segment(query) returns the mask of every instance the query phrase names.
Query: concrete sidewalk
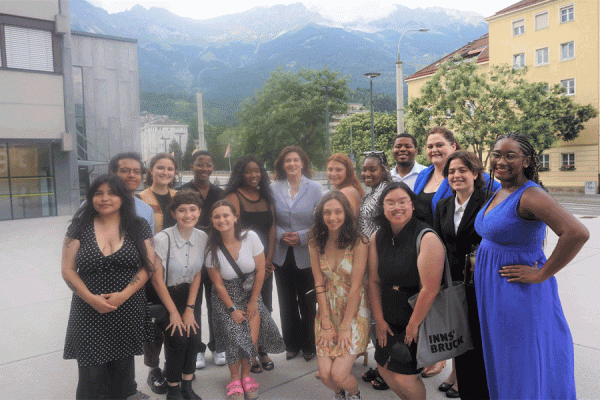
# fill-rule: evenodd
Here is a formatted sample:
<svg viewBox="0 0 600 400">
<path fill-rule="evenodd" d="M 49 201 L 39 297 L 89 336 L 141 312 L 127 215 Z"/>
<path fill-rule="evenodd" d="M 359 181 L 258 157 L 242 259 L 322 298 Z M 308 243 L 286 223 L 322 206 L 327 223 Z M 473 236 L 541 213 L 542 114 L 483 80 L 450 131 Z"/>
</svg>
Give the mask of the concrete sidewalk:
<svg viewBox="0 0 600 400">
<path fill-rule="evenodd" d="M 0 287 L 0 375 L 1 399 L 74 399 L 77 376 L 76 361 L 61 359 L 68 316 L 71 293 L 60 277 L 60 257 L 62 241 L 69 221 L 68 217 L 47 218 L 0 222 L 0 280 L 4 283 Z M 600 399 L 596 385 L 600 372 L 600 299 L 597 295 L 600 271 L 597 267 L 600 252 L 600 218 L 581 219 L 593 235 L 585 247 L 571 264 L 557 275 L 563 307 L 574 338 L 578 397 L 582 399 Z M 261 399 L 313 399 L 332 398 L 332 393 L 313 377 L 317 369 L 316 359 L 306 363 L 301 356 L 286 362 L 284 354 L 272 355 L 275 370 L 253 375 L 261 385 Z M 198 371 L 194 389 L 205 399 L 225 399 L 224 388 L 228 382 L 229 372 L 227 368 L 214 366 L 211 354 L 207 351 L 207 368 Z M 397 399 L 391 391 L 376 391 L 359 378 L 364 369 L 361 358 L 355 362 L 353 373 L 357 378 L 364 399 Z M 440 375 L 424 380 L 428 399 L 447 399 L 436 387 L 451 373 L 449 364 Z M 151 394 L 146 382 L 147 371 L 140 357 L 136 357 L 136 374 L 139 389 Z M 273 317 L 279 325 L 279 310 L 275 291 Z M 546 247 L 552 250 L 556 242 L 556 237 L 550 232 Z M 369 365 L 374 368 L 373 351 L 371 347 Z M 206 328 L 206 311 L 201 325 Z"/>
</svg>

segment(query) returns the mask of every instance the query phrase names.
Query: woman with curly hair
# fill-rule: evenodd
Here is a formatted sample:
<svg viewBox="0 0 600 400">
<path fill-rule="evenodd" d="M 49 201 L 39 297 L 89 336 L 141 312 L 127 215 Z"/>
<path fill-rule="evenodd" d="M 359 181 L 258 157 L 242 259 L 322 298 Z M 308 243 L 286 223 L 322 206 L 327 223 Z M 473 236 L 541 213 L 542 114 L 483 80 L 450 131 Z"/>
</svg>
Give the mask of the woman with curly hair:
<svg viewBox="0 0 600 400">
<path fill-rule="evenodd" d="M 315 212 L 315 223 L 311 231 L 309 242 L 309 249 L 312 271 L 314 276 L 318 309 L 315 325 L 318 367 L 321 381 L 335 393 L 335 399 L 361 399 L 356 380 L 350 373 L 353 364 L 358 355 L 365 351 L 369 341 L 370 315 L 365 278 L 368 248 L 368 239 L 358 231 L 357 221 L 346 197 L 340 191 L 331 191 L 323 197 Z"/>
<path fill-rule="evenodd" d="M 332 185 L 333 189 L 341 191 L 346 197 L 350 204 L 355 217 L 358 217 L 361 198 L 365 195 L 365 193 L 355 173 L 353 163 L 347 155 L 341 153 L 337 153 L 330 156 L 327 160 L 326 169 L 328 182 Z"/>
<path fill-rule="evenodd" d="M 268 310 L 272 313 L 273 269 L 274 271 L 273 259 L 275 244 L 275 220 L 274 201 L 270 186 L 270 179 L 261 161 L 253 155 L 247 155 L 239 158 L 233 167 L 230 178 L 224 193 L 224 199 L 233 204 L 239 216 L 242 229 L 251 230 L 257 233 L 265 249 L 265 280 L 261 292 L 263 301 Z M 251 372 L 259 373 L 263 370 L 272 370 L 275 365 L 263 348 L 259 348 L 260 364 L 257 359 L 253 359 Z"/>
</svg>

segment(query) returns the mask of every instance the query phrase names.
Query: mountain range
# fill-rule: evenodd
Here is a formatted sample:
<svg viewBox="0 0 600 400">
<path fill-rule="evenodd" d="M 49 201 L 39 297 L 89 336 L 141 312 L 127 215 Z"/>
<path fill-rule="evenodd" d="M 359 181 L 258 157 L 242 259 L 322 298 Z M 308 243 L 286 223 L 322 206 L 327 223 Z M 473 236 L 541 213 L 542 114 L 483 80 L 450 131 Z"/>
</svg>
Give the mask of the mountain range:
<svg viewBox="0 0 600 400">
<path fill-rule="evenodd" d="M 403 32 L 410 29 L 429 28 L 428 32 L 407 33 L 401 41 L 400 55 L 404 63 L 405 76 L 410 74 L 486 33 L 488 28 L 482 16 L 474 13 L 436 7 L 412 9 L 399 5 L 386 17 L 370 20 L 358 17 L 343 23 L 333 21 L 300 3 L 254 8 L 244 12 L 201 20 L 176 15 L 163 8 L 147 8 L 137 5 L 127 11 L 112 14 L 83 0 L 70 0 L 71 26 L 73 30 L 138 39 L 139 82 L 141 92 L 192 94 L 202 90 L 205 102 L 220 111 L 207 114 L 207 121 L 217 123 L 232 116 L 243 99 L 250 96 L 261 87 L 272 70 L 278 67 L 289 69 L 328 67 L 350 77 L 350 88 L 368 87 L 368 80 L 362 73 L 376 71 L 382 75 L 374 81 L 374 91 L 395 95 L 395 62 L 398 57 L 398 42 Z"/>
</svg>

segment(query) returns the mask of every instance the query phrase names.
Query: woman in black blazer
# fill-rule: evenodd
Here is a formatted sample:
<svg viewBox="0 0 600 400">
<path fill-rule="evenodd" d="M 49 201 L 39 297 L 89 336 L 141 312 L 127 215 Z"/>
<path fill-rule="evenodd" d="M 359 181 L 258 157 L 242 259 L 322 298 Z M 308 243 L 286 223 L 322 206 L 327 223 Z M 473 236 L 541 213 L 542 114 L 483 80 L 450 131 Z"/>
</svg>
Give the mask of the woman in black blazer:
<svg viewBox="0 0 600 400">
<path fill-rule="evenodd" d="M 475 348 L 454 359 L 454 366 L 453 371 L 446 381 L 440 385 L 439 390 L 446 392 L 446 396 L 452 398 L 459 397 L 463 399 L 489 399 L 481 341 L 479 321 L 474 286 L 470 284 L 471 270 L 464 277 L 465 258 L 472 250 L 472 246 L 480 244 L 481 238 L 474 229 L 475 217 L 488 199 L 484 190 L 485 182 L 482 176 L 483 166 L 475 154 L 464 151 L 458 151 L 450 154 L 443 170 L 443 175 L 447 178 L 454 195 L 441 200 L 437 203 L 434 222 L 434 228 L 440 236 L 446 247 L 453 281 L 467 281 L 467 299 L 470 327 Z M 461 382 L 459 395 L 457 381 Z"/>
</svg>

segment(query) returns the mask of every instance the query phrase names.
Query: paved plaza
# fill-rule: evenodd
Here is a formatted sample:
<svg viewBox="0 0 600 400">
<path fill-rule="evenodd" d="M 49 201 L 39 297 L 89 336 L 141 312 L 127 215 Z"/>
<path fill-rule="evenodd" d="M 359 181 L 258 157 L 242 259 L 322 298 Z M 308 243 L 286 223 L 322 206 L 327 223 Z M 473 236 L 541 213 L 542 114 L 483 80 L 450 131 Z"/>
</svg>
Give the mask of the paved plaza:
<svg viewBox="0 0 600 400">
<path fill-rule="evenodd" d="M 30 399 L 74 399 L 77 377 L 77 366 L 74 360 L 62 360 L 62 354 L 71 294 L 61 277 L 60 268 L 61 247 L 69 217 L 46 218 L 0 222 L 0 299 L 0 374 L 1 400 Z M 600 257 L 600 218 L 582 216 L 581 220 L 591 232 L 591 238 L 575 260 L 557 275 L 562 304 L 573 335 L 575 346 L 576 380 L 579 399 L 598 399 L 600 395 L 597 385 L 600 375 L 600 299 L 599 293 L 600 272 L 598 261 Z M 327 399 L 333 396 L 313 375 L 317 370 L 316 359 L 307 363 L 300 357 L 287 362 L 283 354 L 272 356 L 276 369 L 254 376 L 261 385 L 261 399 Z M 197 372 L 194 388 L 205 400 L 225 398 L 224 390 L 229 374 L 227 367 L 219 367 L 212 365 L 212 357 L 208 351 L 206 368 Z M 449 364 L 440 375 L 425 380 L 428 399 L 445 399 L 444 394 L 437 391 L 437 387 L 450 372 Z M 359 379 L 363 399 L 396 399 L 391 391 L 378 392 Z M 136 375 L 139 389 L 151 394 L 146 382 L 147 368 L 143 366 L 142 357 L 136 357 Z M 354 365 L 353 372 L 357 378 L 365 369 L 360 358 Z M 557 242 L 552 232 L 548 237 L 546 247 L 551 250 Z M 273 316 L 279 325 L 279 311 L 275 297 Z M 371 347 L 369 366 L 375 366 Z M 207 327 L 206 311 L 201 325 Z"/>
</svg>

